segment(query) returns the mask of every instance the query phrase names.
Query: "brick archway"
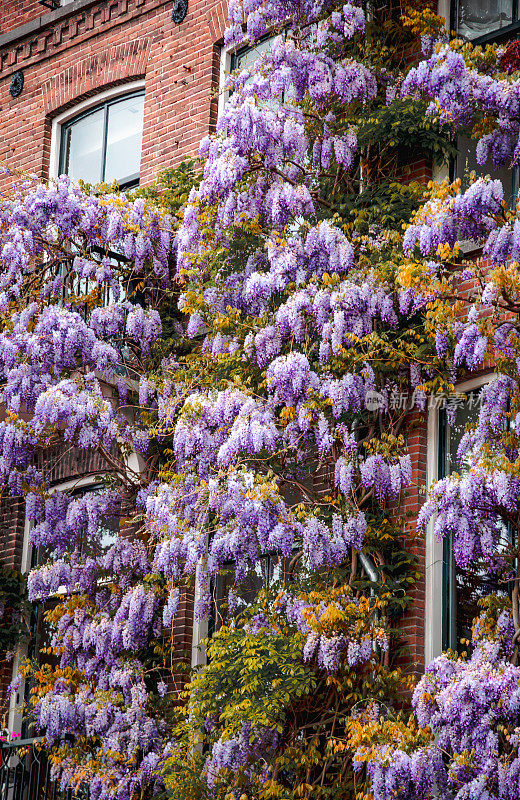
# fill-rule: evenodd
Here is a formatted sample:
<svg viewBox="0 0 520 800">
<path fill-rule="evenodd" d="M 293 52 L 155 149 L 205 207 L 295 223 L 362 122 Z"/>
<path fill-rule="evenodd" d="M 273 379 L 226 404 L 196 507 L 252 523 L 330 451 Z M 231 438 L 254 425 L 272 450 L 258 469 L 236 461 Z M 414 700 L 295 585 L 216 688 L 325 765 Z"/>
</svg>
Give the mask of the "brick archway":
<svg viewBox="0 0 520 800">
<path fill-rule="evenodd" d="M 80 100 L 109 87 L 133 79 L 145 77 L 152 37 L 142 37 L 120 44 L 111 46 L 77 62 L 62 71 L 56 73 L 42 85 L 43 106 L 46 118 L 63 111 Z"/>
<path fill-rule="evenodd" d="M 224 33 L 227 26 L 228 6 L 227 0 L 219 0 L 212 9 L 208 12 L 206 16 L 210 32 L 211 38 L 214 44 L 218 44 L 223 41 Z"/>
</svg>

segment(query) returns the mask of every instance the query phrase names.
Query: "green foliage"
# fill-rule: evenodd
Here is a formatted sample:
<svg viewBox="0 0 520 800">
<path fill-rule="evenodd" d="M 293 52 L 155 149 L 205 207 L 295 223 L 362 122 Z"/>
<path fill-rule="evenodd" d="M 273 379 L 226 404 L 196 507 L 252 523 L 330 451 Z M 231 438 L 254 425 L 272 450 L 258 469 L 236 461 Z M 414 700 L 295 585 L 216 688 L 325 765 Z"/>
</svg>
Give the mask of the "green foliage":
<svg viewBox="0 0 520 800">
<path fill-rule="evenodd" d="M 348 740 L 353 709 L 366 710 L 374 698 L 389 700 L 408 686 L 400 671 L 383 668 L 376 660 L 357 668 L 342 667 L 336 675 L 328 675 L 303 662 L 302 653 L 305 637 L 287 625 L 276 611 L 279 594 L 261 594 L 256 608 L 250 608 L 240 622 L 224 626 L 208 642 L 208 664 L 197 673 L 186 691 L 187 706 L 177 708 L 178 719 L 171 756 L 164 767 L 168 796 L 175 800 L 212 797 L 222 800 L 235 796 L 270 798 L 351 798 L 364 784 L 354 779 Z M 225 742 L 239 735 L 245 723 L 250 724 L 252 732 L 277 731 L 269 747 L 235 775 L 221 773 L 212 791 L 208 790 L 205 773 L 207 757 L 218 738 Z M 311 623 L 319 630 L 339 630 L 346 620 L 336 616 L 337 609 L 331 604 L 320 619 Z M 314 599 L 336 596 L 327 580 L 319 588 L 314 579 L 314 592 L 308 596 Z M 254 628 L 258 613 L 262 615 L 262 628 Z M 367 604 L 361 614 L 371 613 Z"/>
<path fill-rule="evenodd" d="M 275 719 L 278 733 L 282 733 L 289 704 L 296 702 L 316 688 L 316 679 L 311 669 L 301 662 L 302 640 L 291 632 L 281 632 L 275 636 L 263 629 L 256 633 L 250 633 L 243 628 L 223 626 L 209 643 L 208 652 L 209 666 L 194 677 L 190 690 L 189 709 L 194 721 L 203 724 L 208 717 L 223 725 L 230 735 L 240 730 L 244 722 L 250 721 L 253 727 L 270 727 Z"/>
<path fill-rule="evenodd" d="M 28 607 L 26 599 L 26 582 L 24 576 L 18 571 L 0 563 L 0 653 L 4 653 L 15 649 L 18 644 L 27 639 L 28 633 L 25 617 Z"/>
<path fill-rule="evenodd" d="M 456 155 L 456 147 L 434 117 L 426 115 L 427 103 L 422 99 L 396 98 L 389 104 L 375 109 L 370 116 L 361 119 L 359 123 L 358 136 L 360 146 L 373 148 L 384 147 L 389 151 L 394 150 L 400 155 L 399 166 L 405 165 L 410 156 L 422 155 L 431 157 L 439 164 Z"/>
<path fill-rule="evenodd" d="M 153 185 L 140 187 L 132 192 L 132 196 L 145 198 L 162 207 L 171 214 L 179 217 L 182 213 L 182 208 L 186 204 L 191 188 L 199 185 L 201 177 L 200 164 L 194 159 L 190 159 L 180 163 L 177 167 L 167 169 L 161 172 Z"/>
</svg>

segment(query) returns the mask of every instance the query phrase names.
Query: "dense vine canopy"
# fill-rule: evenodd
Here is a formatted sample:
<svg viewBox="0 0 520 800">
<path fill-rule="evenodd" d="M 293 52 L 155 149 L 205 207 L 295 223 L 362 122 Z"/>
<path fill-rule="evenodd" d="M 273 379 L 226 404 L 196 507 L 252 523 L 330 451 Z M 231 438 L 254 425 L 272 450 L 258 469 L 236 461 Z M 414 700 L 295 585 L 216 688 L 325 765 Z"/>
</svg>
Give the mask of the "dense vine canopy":
<svg viewBox="0 0 520 800">
<path fill-rule="evenodd" d="M 517 798 L 520 790 L 517 543 L 519 526 L 520 349 L 518 341 L 520 224 L 498 181 L 473 176 L 465 192 L 459 182 L 426 188 L 407 180 L 406 163 L 419 155 L 425 163 L 451 155 L 455 133 L 475 130 L 479 162 L 509 163 L 517 157 L 519 119 L 517 74 L 508 71 L 503 52 L 445 40 L 441 21 L 427 10 L 396 14 L 393 4 L 364 11 L 356 2 L 231 2 L 226 44 L 254 46 L 267 32 L 280 34 L 254 65 L 229 78 L 227 103 L 215 133 L 201 143 L 202 176 L 185 167 L 170 173 L 168 186 L 131 195 L 74 185 L 66 176 L 47 186 L 25 176 L 0 204 L 0 365 L 5 418 L 0 424 L 0 477 L 5 494 L 24 495 L 32 542 L 42 558 L 29 577 L 29 600 L 45 604 L 53 635 L 49 662 L 24 666 L 36 680 L 31 711 L 63 788 L 89 786 L 92 799 L 148 797 L 164 786 L 174 798 L 351 798 L 371 792 L 374 798 Z M 464 436 L 458 457 L 472 466 L 435 484 L 418 523 L 449 539 L 461 569 L 480 560 L 512 589 L 510 598 L 489 598 L 475 627 L 471 656 L 444 655 L 435 660 L 413 692 L 413 717 L 406 714 L 407 678 L 396 665 L 399 652 L 398 620 L 417 574 L 404 505 L 414 479 L 408 440 L 432 396 L 451 394 L 457 379 L 492 362 L 498 372 L 487 386 L 477 426 Z M 176 620 L 194 590 L 196 620 L 212 620 L 207 662 L 186 682 L 179 676 L 186 656 L 175 647 Z M 100 491 L 81 494 L 52 485 L 54 445 L 94 453 Z M 486 261 L 464 261 L 457 242 L 464 237 L 481 245 Z M 248 603 L 247 586 L 261 573 L 264 588 Z M 110 544 L 101 537 L 107 518 L 118 523 Z M 504 548 L 504 524 L 513 532 Z M 423 54 L 413 47 L 421 33 Z"/>
</svg>

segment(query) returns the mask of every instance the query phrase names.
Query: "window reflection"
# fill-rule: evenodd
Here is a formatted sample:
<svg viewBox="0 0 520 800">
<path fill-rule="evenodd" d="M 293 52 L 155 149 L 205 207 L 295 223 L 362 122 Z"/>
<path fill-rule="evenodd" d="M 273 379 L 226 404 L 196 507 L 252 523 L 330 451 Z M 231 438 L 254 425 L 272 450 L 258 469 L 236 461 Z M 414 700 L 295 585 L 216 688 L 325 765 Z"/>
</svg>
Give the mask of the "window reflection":
<svg viewBox="0 0 520 800">
<path fill-rule="evenodd" d="M 512 169 L 508 166 L 496 167 L 490 158 L 484 165 L 478 165 L 476 157 L 476 140 L 461 135 L 457 141 L 458 153 L 456 159 L 456 177 L 461 179 L 462 192 L 469 188 L 471 182 L 469 178 L 470 173 L 475 171 L 478 176 L 489 175 L 494 179 L 499 179 L 503 185 L 504 195 L 504 200 L 510 205 L 515 202 L 518 194 L 518 167 Z"/>
<path fill-rule="evenodd" d="M 89 183 L 107 182 L 112 183 L 115 179 L 121 188 L 129 188 L 138 184 L 139 180 L 144 112 L 144 92 L 109 101 L 63 125 L 60 158 L 60 173 L 65 173 L 75 180 L 83 180 Z"/>
<path fill-rule="evenodd" d="M 263 53 L 269 50 L 276 36 L 270 36 L 261 40 L 251 47 L 246 47 L 241 49 L 232 55 L 231 65 L 232 71 L 238 69 L 242 70 L 254 64 L 260 57 Z"/>
<path fill-rule="evenodd" d="M 86 531 L 80 535 L 79 546 L 79 554 L 84 557 L 93 555 L 98 556 L 104 553 L 117 542 L 119 529 L 119 515 L 114 508 L 112 513 L 107 513 L 102 516 L 98 529 L 98 539 L 94 542 L 89 540 L 86 535 Z M 73 492 L 73 499 L 79 499 L 91 494 L 101 494 L 105 491 L 102 485 L 98 484 L 79 488 Z"/>
<path fill-rule="evenodd" d="M 230 622 L 231 616 L 236 617 L 248 607 L 254 604 L 259 593 L 263 589 L 267 589 L 284 578 L 286 567 L 285 560 L 275 555 L 263 557 L 257 562 L 245 581 L 235 588 L 234 571 L 234 562 L 228 562 L 223 568 L 213 585 L 213 605 L 210 623 L 210 635 L 218 630 L 221 626 Z M 232 616 L 228 610 L 228 598 L 230 589 L 236 590 L 237 598 L 236 610 Z"/>
<path fill-rule="evenodd" d="M 453 556 L 452 541 L 445 539 L 443 545 L 444 549 L 443 580 L 443 648 L 450 648 L 460 651 L 468 650 L 467 641 L 471 641 L 473 620 L 482 612 L 478 601 L 492 593 L 507 596 L 509 586 L 488 570 L 483 562 L 476 562 L 469 570 L 462 570 L 457 567 Z M 456 472 L 460 474 L 469 469 L 469 463 L 464 459 L 461 463 L 456 456 L 462 438 L 468 426 L 477 423 L 481 405 L 481 388 L 468 393 L 466 401 L 459 405 L 454 423 L 449 424 L 444 411 L 441 417 L 441 446 L 439 462 L 439 477 L 441 478 Z M 500 546 L 505 553 L 511 545 L 511 531 L 504 523 Z"/>
<path fill-rule="evenodd" d="M 144 107 L 144 96 L 140 95 L 109 106 L 108 113 L 105 175 L 104 180 L 110 184 L 115 180 L 121 185 L 127 185 L 138 180 L 141 154 Z"/>
<path fill-rule="evenodd" d="M 77 180 L 81 179 L 90 183 L 96 183 L 101 181 L 103 172 L 103 150 L 104 110 L 100 109 L 73 123 L 66 129 L 64 141 L 65 152 L 64 157 L 64 170 L 72 179 Z"/>
<path fill-rule="evenodd" d="M 457 29 L 459 34 L 471 39 L 497 31 L 513 22 L 513 0 L 459 0 L 457 7 Z"/>
</svg>

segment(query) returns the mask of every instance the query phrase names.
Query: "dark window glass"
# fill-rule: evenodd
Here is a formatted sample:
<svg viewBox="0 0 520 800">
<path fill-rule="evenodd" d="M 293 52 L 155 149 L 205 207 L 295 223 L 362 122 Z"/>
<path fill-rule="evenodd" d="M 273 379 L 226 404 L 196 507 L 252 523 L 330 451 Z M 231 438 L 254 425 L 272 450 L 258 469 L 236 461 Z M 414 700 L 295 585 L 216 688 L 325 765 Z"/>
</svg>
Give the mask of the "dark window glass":
<svg viewBox="0 0 520 800">
<path fill-rule="evenodd" d="M 244 69 L 254 64 L 265 51 L 269 50 L 275 37 L 273 36 L 269 36 L 259 41 L 252 47 L 245 47 L 232 54 L 231 61 L 231 67 L 232 71 L 239 69 Z"/>
<path fill-rule="evenodd" d="M 30 615 L 30 638 L 27 651 L 27 657 L 36 665 L 40 667 L 47 665 L 52 669 L 57 669 L 59 665 L 59 658 L 52 653 L 45 651 L 51 647 L 55 626 L 45 618 L 45 612 L 54 609 L 59 602 L 59 598 L 49 598 L 45 603 L 36 602 L 32 604 Z M 33 694 L 32 690 L 36 685 L 33 675 L 25 677 L 23 685 L 23 700 L 24 706 L 22 712 L 21 739 L 25 739 L 36 735 L 29 710 L 32 706 L 31 701 Z M 21 698 L 17 696 L 17 705 Z"/>
<path fill-rule="evenodd" d="M 254 604 L 259 592 L 264 588 L 268 588 L 283 578 L 284 570 L 288 565 L 284 565 L 284 560 L 276 556 L 264 556 L 256 565 L 245 581 L 235 590 L 237 595 L 237 605 L 234 616 L 238 615 L 249 606 Z M 235 587 L 233 562 L 225 565 L 220 574 L 213 584 L 213 605 L 209 628 L 210 635 L 229 622 L 231 616 L 228 611 L 228 598 L 230 589 Z"/>
<path fill-rule="evenodd" d="M 470 182 L 469 176 L 471 172 L 475 171 L 478 176 L 485 175 L 489 175 L 494 179 L 498 179 L 502 182 L 504 193 L 504 198 L 509 205 L 515 202 L 518 192 L 518 168 L 511 169 L 508 165 L 501 168 L 496 167 L 490 159 L 485 165 L 478 165 L 476 158 L 476 140 L 466 137 L 460 136 L 457 143 L 458 149 L 458 153 L 456 159 L 456 177 L 461 179 L 461 184 L 462 190 L 469 188 Z"/>
<path fill-rule="evenodd" d="M 473 39 L 497 31 L 517 20 L 516 4 L 511 0 L 459 0 L 456 4 L 456 16 L 457 30 L 459 34 L 469 39 Z"/>
<path fill-rule="evenodd" d="M 74 119 L 62 126 L 60 161 L 60 173 L 65 173 L 75 180 L 81 179 L 89 183 L 107 182 L 112 183 L 115 179 L 121 188 L 129 188 L 139 183 L 144 109 L 144 92 L 134 94 L 109 101 Z"/>
</svg>

